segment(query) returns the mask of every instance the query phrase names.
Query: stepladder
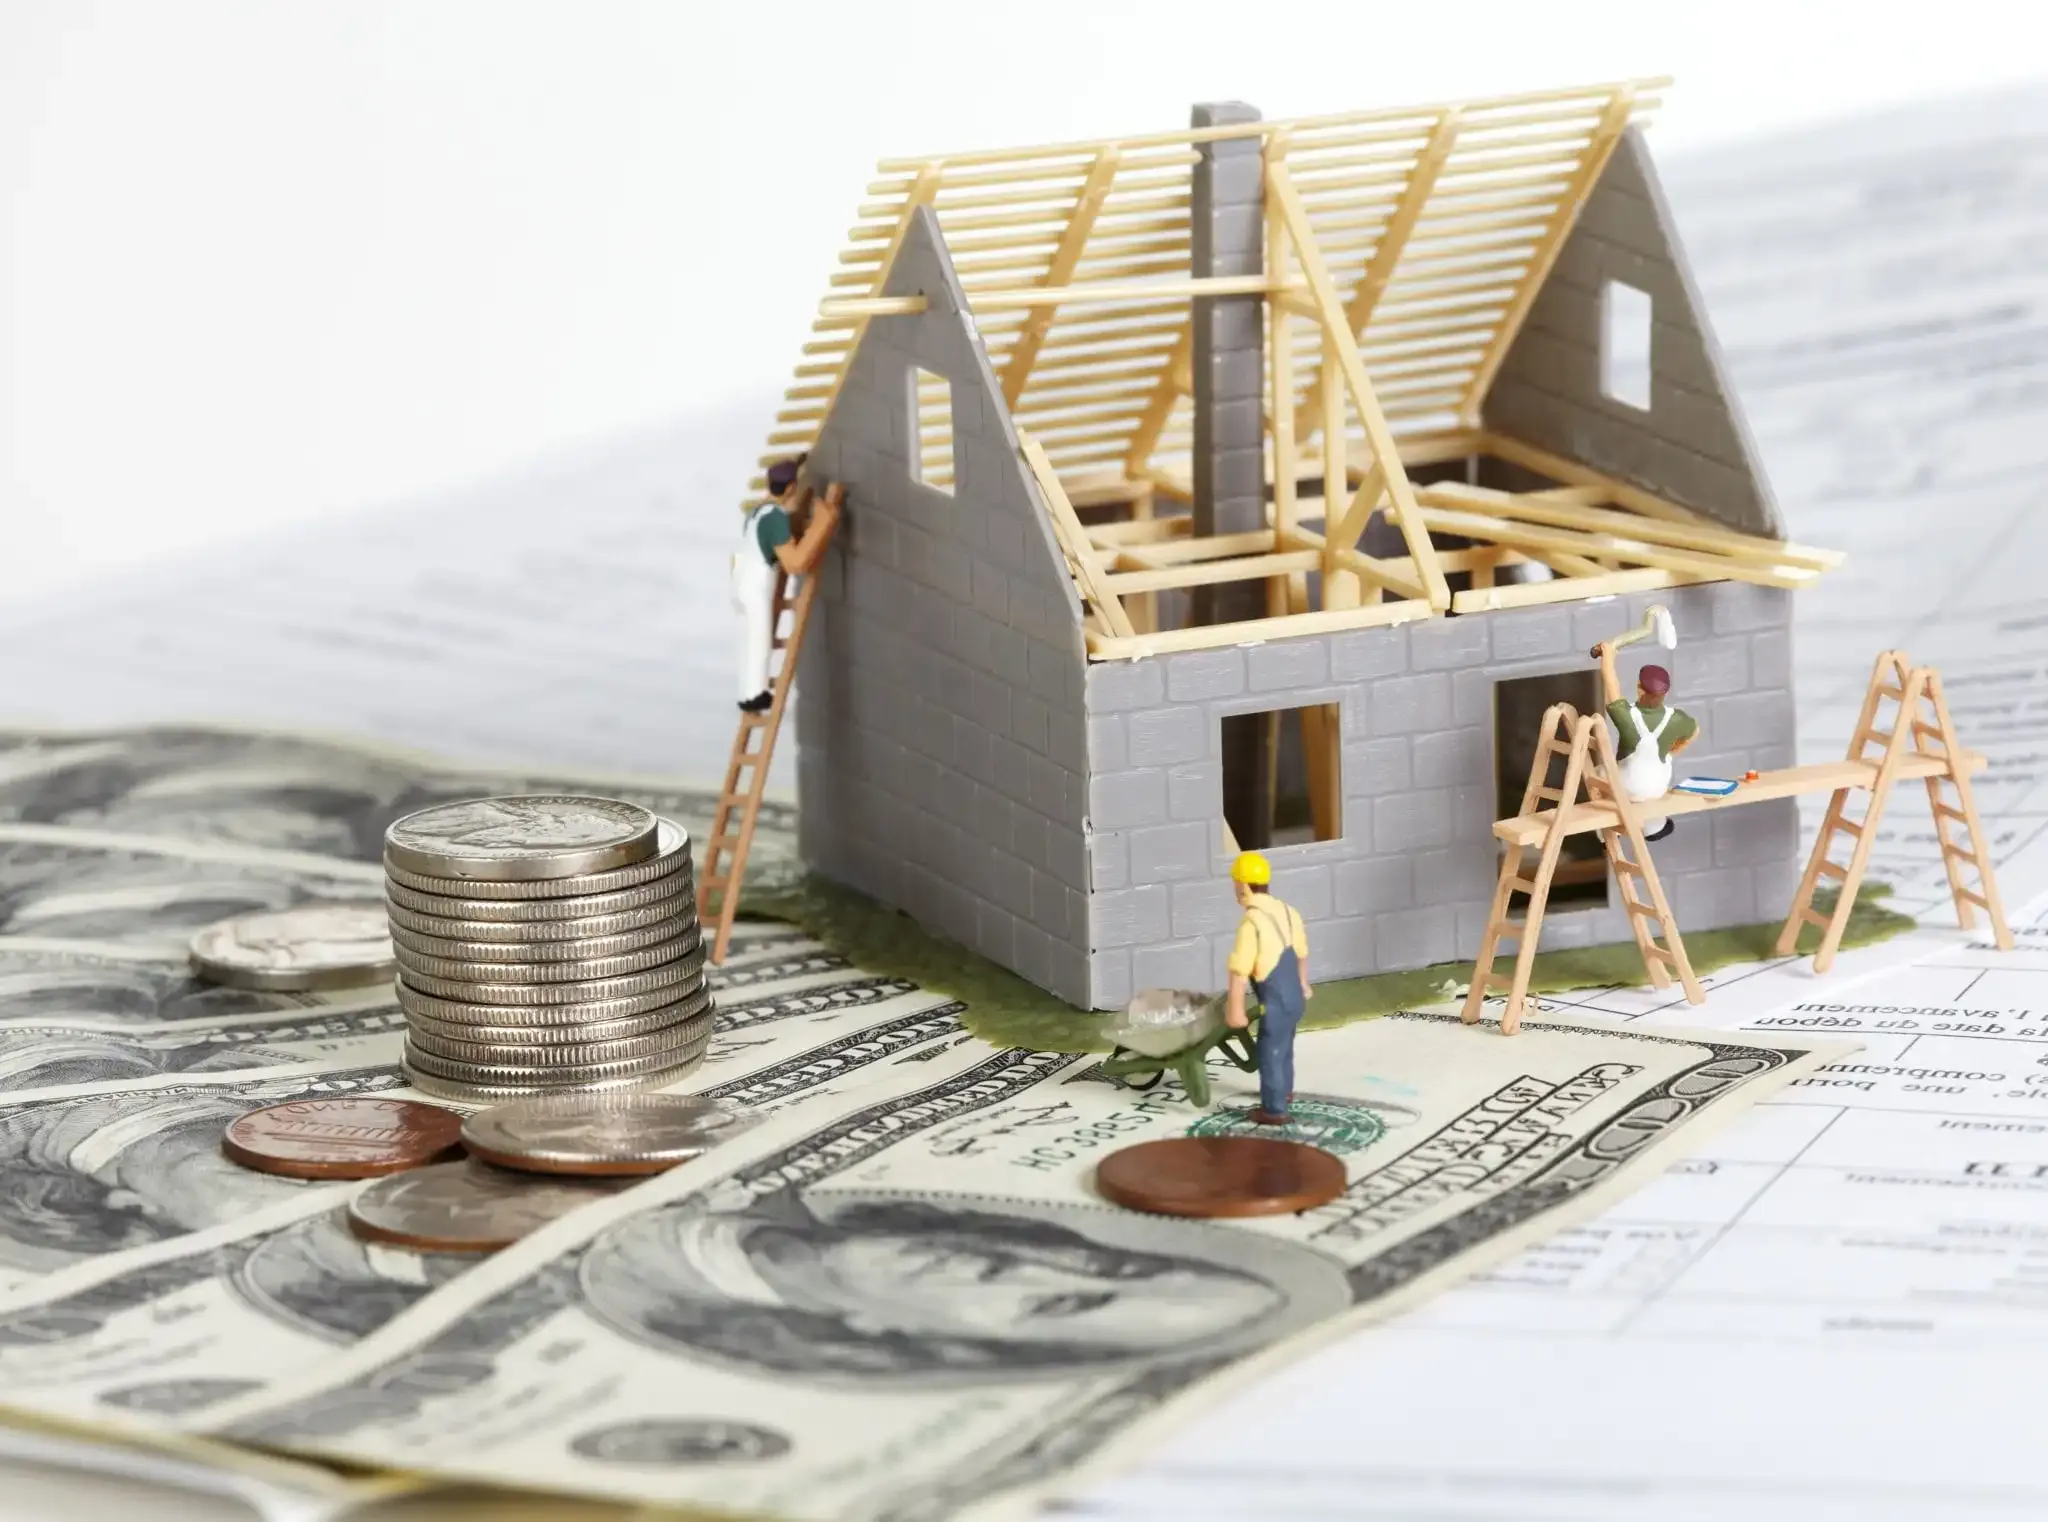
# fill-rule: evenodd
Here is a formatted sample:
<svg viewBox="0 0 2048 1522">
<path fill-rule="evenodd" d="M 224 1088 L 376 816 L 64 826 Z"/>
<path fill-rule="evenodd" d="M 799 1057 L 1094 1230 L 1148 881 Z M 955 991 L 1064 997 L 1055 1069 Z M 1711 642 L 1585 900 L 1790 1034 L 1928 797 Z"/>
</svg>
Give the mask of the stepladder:
<svg viewBox="0 0 2048 1522">
<path fill-rule="evenodd" d="M 1620 764 L 1603 715 L 1581 715 L 1569 704 L 1556 704 L 1547 711 L 1519 813 L 1544 821 L 1545 826 L 1534 846 L 1505 841 L 1499 877 L 1462 1014 L 1466 1024 L 1479 1022 L 1489 996 L 1505 995 L 1499 1019 L 1502 1034 L 1514 1034 L 1526 1009 L 1544 915 L 1566 838 L 1579 832 L 1571 815 L 1582 805 L 1599 807 L 1614 821 L 1598 830 L 1612 883 L 1653 986 L 1662 990 L 1678 983 L 1689 1003 L 1702 1003 L 1705 994 L 1693 973 L 1643 834 L 1638 808 L 1619 784 Z M 1504 941 L 1517 943 L 1512 974 L 1494 971 Z M 1564 775 L 1554 783 L 1551 774 L 1561 757 Z"/>
<path fill-rule="evenodd" d="M 1969 779 L 1970 769 L 1958 740 L 1936 668 L 1912 666 L 1903 652 L 1891 650 L 1878 657 L 1848 752 L 1848 761 L 1873 770 L 1867 783 L 1834 789 L 1792 905 L 1775 947 L 1778 956 L 1792 955 L 1805 926 L 1821 931 L 1813 962 L 1816 972 L 1827 972 L 1838 950 L 1873 853 L 1892 785 L 1917 776 L 1925 783 L 1944 869 L 1962 929 L 1974 929 L 1979 911 L 1987 918 L 1995 945 L 2009 951 L 2013 939 L 1997 888 L 1987 841 Z M 1817 894 L 1831 885 L 1836 897 L 1826 913 L 1815 908 Z M 1837 861 L 1834 854 L 1844 839 L 1850 844 L 1847 863 Z M 1861 816 L 1849 817 L 1861 794 Z"/>
<path fill-rule="evenodd" d="M 742 884 L 767 784 L 776 743 L 796 677 L 819 580 L 815 566 L 811 574 L 795 577 L 778 568 L 771 605 L 773 630 L 770 646 L 770 704 L 764 711 L 742 711 L 716 806 L 711 831 L 698 866 L 696 889 L 700 924 L 709 940 L 708 961 L 720 965 L 726 956 L 740 904 Z M 812 500 L 812 488 L 805 482 L 798 487 L 790 515 L 800 520 Z M 844 486 L 834 482 L 823 494 L 836 510 L 844 500 Z"/>
</svg>

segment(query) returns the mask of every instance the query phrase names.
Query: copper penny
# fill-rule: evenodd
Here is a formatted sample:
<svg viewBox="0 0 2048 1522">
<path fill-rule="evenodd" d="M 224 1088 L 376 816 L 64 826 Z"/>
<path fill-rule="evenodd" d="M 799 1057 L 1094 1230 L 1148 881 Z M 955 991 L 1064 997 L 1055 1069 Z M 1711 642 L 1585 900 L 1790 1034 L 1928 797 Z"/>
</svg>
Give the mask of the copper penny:
<svg viewBox="0 0 2048 1522">
<path fill-rule="evenodd" d="M 1108 1156 L 1098 1166 L 1096 1175 L 1099 1192 L 1114 1204 L 1150 1213 L 1199 1218 L 1238 1217 L 1297 1213 L 1325 1203 L 1341 1194 L 1348 1184 L 1344 1166 L 1335 1156 L 1318 1148 L 1285 1139 L 1226 1135 L 1170 1138 L 1131 1146 Z"/>
<path fill-rule="evenodd" d="M 230 1123 L 223 1136 L 222 1150 L 231 1161 L 260 1172 L 310 1179 L 349 1179 L 378 1177 L 438 1162 L 459 1152 L 462 1116 L 437 1106 L 389 1098 L 351 1097 L 292 1101 L 247 1112 Z"/>
<path fill-rule="evenodd" d="M 350 1201 L 347 1220 L 354 1235 L 365 1240 L 433 1251 L 491 1253 L 501 1249 L 575 1209 L 636 1182 L 631 1179 L 545 1177 L 506 1171 L 472 1159 L 420 1169 L 372 1183 Z"/>
</svg>

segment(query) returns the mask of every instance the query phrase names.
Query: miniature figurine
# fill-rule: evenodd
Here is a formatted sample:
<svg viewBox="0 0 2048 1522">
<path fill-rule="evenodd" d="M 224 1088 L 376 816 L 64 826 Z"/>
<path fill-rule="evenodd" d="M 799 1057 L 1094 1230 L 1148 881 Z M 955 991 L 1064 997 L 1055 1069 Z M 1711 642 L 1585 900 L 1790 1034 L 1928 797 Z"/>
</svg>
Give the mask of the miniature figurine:
<svg viewBox="0 0 2048 1522">
<path fill-rule="evenodd" d="M 1662 607 L 1652 607 L 1642 627 L 1596 646 L 1592 653 L 1600 662 L 1605 711 L 1617 730 L 1616 755 L 1621 767 L 1620 784 L 1633 801 L 1652 801 L 1664 797 L 1672 788 L 1672 759 L 1697 736 L 1697 722 L 1685 712 L 1665 705 L 1671 684 L 1670 674 L 1663 666 L 1647 665 L 1639 671 L 1636 700 L 1632 703 L 1624 698 L 1614 662 L 1614 652 L 1624 645 L 1654 636 L 1664 649 L 1676 648 L 1676 631 L 1670 613 Z M 1676 827 L 1669 817 L 1643 820 L 1644 841 L 1656 841 L 1668 837 Z"/>
<path fill-rule="evenodd" d="M 730 586 L 732 603 L 741 620 L 738 708 L 746 712 L 760 713 L 771 707 L 770 667 L 775 629 L 775 587 L 777 570 L 795 578 L 813 571 L 838 515 L 838 507 L 822 498 L 813 504 L 803 538 L 793 541 L 790 515 L 785 504 L 807 456 L 776 461 L 766 472 L 770 497 L 746 516 L 740 544 L 731 558 Z"/>
<path fill-rule="evenodd" d="M 1225 1022 L 1233 1030 L 1249 1026 L 1245 997 L 1248 986 L 1264 1007 L 1259 1039 L 1260 1108 L 1251 1116 L 1259 1125 L 1285 1125 L 1293 1092 L 1293 1045 L 1306 1000 L 1312 997 L 1305 926 L 1299 913 L 1270 892 L 1271 869 L 1266 857 L 1253 851 L 1239 854 L 1230 871 L 1238 904 L 1245 910 L 1227 966 L 1229 977 Z"/>
</svg>

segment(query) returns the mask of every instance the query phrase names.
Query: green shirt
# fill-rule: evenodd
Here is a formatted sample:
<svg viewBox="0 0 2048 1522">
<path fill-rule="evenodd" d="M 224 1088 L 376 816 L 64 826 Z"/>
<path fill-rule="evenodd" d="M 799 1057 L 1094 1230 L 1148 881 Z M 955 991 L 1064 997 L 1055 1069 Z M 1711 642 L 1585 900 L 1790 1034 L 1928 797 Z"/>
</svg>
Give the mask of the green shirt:
<svg viewBox="0 0 2048 1522">
<path fill-rule="evenodd" d="M 1664 709 L 1664 705 L 1634 705 L 1625 699 L 1607 705 L 1606 712 L 1616 727 L 1618 734 L 1616 745 L 1617 759 L 1628 759 L 1638 743 L 1638 733 L 1629 713 L 1630 707 L 1639 707 L 1646 727 L 1654 730 Z M 1682 710 L 1671 709 L 1668 722 L 1655 738 L 1660 758 L 1669 758 L 1675 746 L 1693 737 L 1697 732 L 1697 723 Z"/>
<path fill-rule="evenodd" d="M 775 551 L 778 546 L 791 542 L 792 536 L 790 520 L 786 511 L 776 504 L 768 504 L 758 511 L 754 520 L 754 530 L 758 546 L 765 561 L 773 564 L 776 559 Z"/>
</svg>

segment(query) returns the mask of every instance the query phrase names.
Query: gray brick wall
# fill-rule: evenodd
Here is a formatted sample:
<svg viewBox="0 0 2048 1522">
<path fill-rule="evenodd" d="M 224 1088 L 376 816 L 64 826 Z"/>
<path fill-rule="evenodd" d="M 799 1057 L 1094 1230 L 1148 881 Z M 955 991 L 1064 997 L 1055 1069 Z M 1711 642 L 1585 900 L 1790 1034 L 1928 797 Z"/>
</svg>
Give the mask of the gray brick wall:
<svg viewBox="0 0 2048 1522">
<path fill-rule="evenodd" d="M 1748 532 L 1782 538 L 1782 524 L 1709 328 L 1702 300 L 1687 269 L 1674 225 L 1638 127 L 1628 130 L 1582 211 L 1483 404 L 1484 425 L 1561 454 Z M 1650 406 L 1646 412 L 1605 396 L 1601 388 L 1602 294 L 1607 280 L 1618 280 L 1650 295 L 1653 311 Z"/>
<path fill-rule="evenodd" d="M 1342 716 L 1343 839 L 1271 850 L 1278 892 L 1303 911 L 1312 935 L 1312 971 L 1321 979 L 1412 968 L 1476 955 L 1495 878 L 1494 684 L 1505 679 L 1596 670 L 1586 653 L 1595 642 L 1639 623 L 1653 601 L 1671 608 L 1681 639 L 1675 652 L 1645 642 L 1621 652 L 1623 682 L 1653 660 L 1672 671 L 1676 703 L 1700 721 L 1701 732 L 1679 770 L 1727 777 L 1794 764 L 1789 592 L 1726 582 L 1617 599 L 1468 615 L 1389 628 L 1087 667 L 1090 991 L 1094 1007 L 1113 1008 L 1147 985 L 1220 986 L 1237 915 L 1227 878 L 1228 850 L 1221 828 L 1221 722 L 1229 716 L 1283 705 L 1339 703 Z M 1683 932 L 1776 919 L 1787 910 L 1800 857 L 1796 802 L 1786 799 L 1689 817 L 1651 850 Z M 1543 945 L 1554 948 L 1628 941 L 1623 911 L 1554 906 L 1543 925 Z"/>
<path fill-rule="evenodd" d="M 894 263 L 886 294 L 927 296 L 926 313 L 875 318 L 867 328 L 811 459 L 813 477 L 847 483 L 849 510 L 822 577 L 799 673 L 797 720 L 800 849 L 811 868 L 904 911 L 1075 1004 L 1087 1004 L 1091 987 L 1084 824 L 1091 739 L 1085 714 L 1080 608 L 932 215 L 920 210 Z M 949 495 L 912 479 L 912 376 L 917 367 L 951 381 L 955 488 Z M 1165 841 L 1135 853 L 1150 872 L 1173 860 Z"/>
</svg>

